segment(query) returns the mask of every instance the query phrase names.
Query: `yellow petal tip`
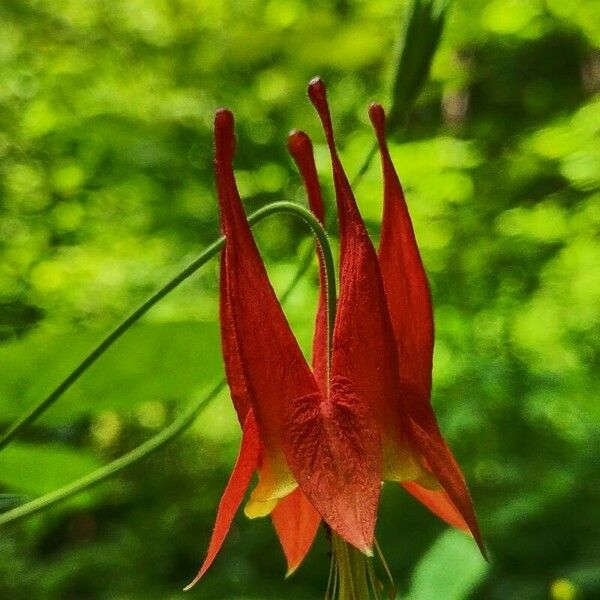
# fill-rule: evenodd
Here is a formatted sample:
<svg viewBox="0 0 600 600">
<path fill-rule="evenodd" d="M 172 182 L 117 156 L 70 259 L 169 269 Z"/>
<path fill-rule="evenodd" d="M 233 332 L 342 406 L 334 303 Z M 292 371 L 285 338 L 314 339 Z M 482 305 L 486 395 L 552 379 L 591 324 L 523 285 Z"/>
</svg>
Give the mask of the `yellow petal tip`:
<svg viewBox="0 0 600 600">
<path fill-rule="evenodd" d="M 285 575 L 285 579 L 287 579 L 293 575 L 296 571 L 297 570 L 299 565 L 296 565 L 292 567 L 289 567 Z"/>
<path fill-rule="evenodd" d="M 254 519 L 264 517 L 269 515 L 277 504 L 277 500 L 262 502 L 250 499 L 244 508 L 244 513 L 248 519 Z"/>
</svg>

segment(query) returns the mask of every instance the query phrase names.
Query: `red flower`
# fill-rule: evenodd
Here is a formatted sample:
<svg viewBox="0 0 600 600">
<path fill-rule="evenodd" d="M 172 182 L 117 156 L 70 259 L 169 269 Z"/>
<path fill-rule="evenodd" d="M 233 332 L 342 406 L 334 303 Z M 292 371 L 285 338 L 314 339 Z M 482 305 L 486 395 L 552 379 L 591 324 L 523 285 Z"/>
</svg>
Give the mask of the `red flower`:
<svg viewBox="0 0 600 600">
<path fill-rule="evenodd" d="M 402 190 L 385 143 L 385 116 L 380 105 L 371 105 L 370 116 L 379 142 L 384 178 L 384 210 L 379 257 L 371 243 L 337 153 L 323 81 L 316 79 L 309 85 L 309 95 L 321 118 L 332 160 L 341 241 L 339 294 L 330 361 L 328 355 L 325 293 L 322 260 L 320 296 L 313 348 L 313 371 L 308 367 L 270 284 L 247 221 L 236 186 L 232 165 L 235 144 L 233 114 L 223 109 L 215 117 L 216 173 L 222 230 L 227 239 L 221 262 L 221 333 L 227 378 L 243 434 L 239 455 L 220 504 L 206 560 L 193 584 L 205 573 L 219 551 L 255 470 L 259 479 L 244 510 L 249 517 L 271 515 L 292 572 L 309 550 L 321 519 L 342 538 L 364 552 L 371 553 L 381 481 L 397 481 L 438 516 L 473 535 L 483 550 L 480 533 L 464 479 L 438 428 L 430 403 L 433 332 L 431 298 Z M 312 211 L 323 221 L 323 206 L 310 141 L 303 132 L 292 132 L 288 145 L 303 177 Z"/>
</svg>

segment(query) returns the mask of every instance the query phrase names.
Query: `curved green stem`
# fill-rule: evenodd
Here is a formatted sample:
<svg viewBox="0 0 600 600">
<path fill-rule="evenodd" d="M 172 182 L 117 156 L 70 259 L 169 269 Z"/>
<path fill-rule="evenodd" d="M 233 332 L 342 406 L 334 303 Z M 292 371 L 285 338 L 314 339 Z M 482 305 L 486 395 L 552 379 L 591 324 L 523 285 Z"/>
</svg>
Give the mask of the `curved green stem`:
<svg viewBox="0 0 600 600">
<path fill-rule="evenodd" d="M 162 431 L 121 457 L 83 477 L 58 489 L 6 512 L 0 514 L 0 525 L 19 520 L 39 512 L 59 502 L 75 495 L 103 481 L 160 449 L 187 429 L 210 401 L 215 398 L 225 385 L 225 380 L 221 380 L 209 394 L 194 403 Z M 46 409 L 65 391 L 134 323 L 157 302 L 219 252 L 225 246 L 225 239 L 222 237 L 207 248 L 196 260 L 182 271 L 137 309 L 109 334 L 51 394 L 14 425 L 9 431 L 11 438 Z M 327 310 L 329 331 L 332 330 L 335 317 L 336 287 L 333 255 L 325 230 L 313 214 L 302 206 L 289 202 L 277 202 L 269 205 L 253 213 L 248 219 L 252 226 L 273 214 L 283 212 L 290 213 L 303 220 L 310 228 L 317 239 L 322 251 L 326 272 L 328 306 Z"/>
<path fill-rule="evenodd" d="M 210 393 L 194 403 L 168 426 L 152 437 L 129 452 L 106 465 L 75 481 L 6 512 L 0 514 L 0 526 L 8 523 L 17 521 L 42 511 L 51 506 L 61 501 L 69 498 L 109 478 L 124 469 L 140 461 L 163 447 L 189 427 L 211 400 L 215 398 L 225 385 L 225 381 L 223 379 Z"/>
<path fill-rule="evenodd" d="M 37 404 L 10 426 L 0 439 L 0 449 L 7 445 L 26 427 L 34 421 L 71 387 L 91 365 L 97 361 L 123 334 L 156 304 L 223 249 L 226 238 L 221 237 L 204 250 L 202 254 L 138 307 L 102 340 L 62 382 L 45 398 Z M 289 202 L 277 202 L 269 205 L 253 213 L 248 220 L 252 226 L 274 213 L 283 212 L 294 214 L 308 224 L 323 250 L 328 276 L 328 287 L 334 291 L 328 312 L 332 325 L 335 311 L 335 273 L 332 254 L 325 230 L 314 216 L 305 207 Z"/>
<path fill-rule="evenodd" d="M 337 300 L 335 273 L 335 265 L 332 250 L 325 229 L 314 215 L 308 210 L 293 203 L 287 202 L 282 202 L 270 205 L 261 210 L 266 210 L 273 206 L 279 206 L 281 212 L 289 212 L 294 214 L 305 221 L 310 228 L 317 239 L 321 249 L 325 270 L 326 283 L 327 315 L 328 345 L 330 351 L 335 320 Z M 291 293 L 301 278 L 298 274 L 298 272 L 282 296 L 282 302 L 288 299 Z M 310 259 L 304 262 L 310 263 Z"/>
<path fill-rule="evenodd" d="M 0 450 L 16 437 L 20 431 L 33 422 L 72 386 L 90 366 L 96 362 L 116 341 L 152 307 L 194 273 L 211 258 L 217 254 L 224 246 L 224 238 L 222 237 L 212 244 L 195 260 L 172 279 L 162 288 L 156 292 L 111 331 L 82 361 L 49 395 L 37 404 L 10 426 L 0 439 Z"/>
<path fill-rule="evenodd" d="M 301 257 L 296 273 L 281 297 L 281 304 L 285 303 L 291 295 L 310 267 L 314 253 L 312 248 L 308 248 Z M 352 188 L 356 187 L 368 170 L 371 162 L 377 151 L 378 147 L 377 143 L 375 142 L 366 156 L 351 184 Z M 336 218 L 329 218 L 326 223 L 327 228 L 331 227 Z M 329 335 L 331 336 L 333 332 L 333 328 L 329 327 Z M 328 341 L 331 345 L 331 340 Z"/>
</svg>

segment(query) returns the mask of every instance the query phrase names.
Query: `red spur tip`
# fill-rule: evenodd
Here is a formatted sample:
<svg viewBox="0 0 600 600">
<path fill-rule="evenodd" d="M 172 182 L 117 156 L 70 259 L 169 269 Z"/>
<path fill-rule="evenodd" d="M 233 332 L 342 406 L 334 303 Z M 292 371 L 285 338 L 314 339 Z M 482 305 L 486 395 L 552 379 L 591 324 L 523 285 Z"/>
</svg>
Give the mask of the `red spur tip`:
<svg viewBox="0 0 600 600">
<path fill-rule="evenodd" d="M 316 76 L 309 81 L 308 88 L 308 94 L 310 98 L 313 103 L 319 99 L 323 102 L 326 98 L 326 86 L 322 78 L 318 76 Z"/>
<path fill-rule="evenodd" d="M 335 151 L 335 145 L 330 111 L 327 99 L 326 87 L 324 81 L 319 77 L 315 77 L 309 82 L 308 89 L 308 95 L 311 102 L 315 108 L 319 116 L 323 126 L 328 144 L 332 151 Z"/>
<path fill-rule="evenodd" d="M 386 125 L 386 117 L 385 112 L 383 108 L 380 104 L 376 103 L 372 103 L 369 107 L 369 117 L 377 136 L 380 145 L 385 144 L 385 137 L 386 133 L 385 129 Z"/>
<path fill-rule="evenodd" d="M 298 130 L 293 130 L 288 137 L 288 149 L 293 158 L 304 181 L 310 207 L 313 212 L 322 223 L 324 220 L 324 208 L 314 158 L 312 142 L 309 137 L 305 132 Z"/>
<path fill-rule="evenodd" d="M 312 154 L 312 144 L 310 138 L 306 133 L 300 130 L 292 130 L 288 135 L 287 146 L 290 153 L 296 162 L 300 162 L 304 163 Z"/>
<path fill-rule="evenodd" d="M 229 110 L 225 108 L 220 108 L 215 112 L 214 125 L 214 131 L 217 154 L 222 158 L 232 159 L 235 152 L 235 119 L 233 113 Z"/>
</svg>

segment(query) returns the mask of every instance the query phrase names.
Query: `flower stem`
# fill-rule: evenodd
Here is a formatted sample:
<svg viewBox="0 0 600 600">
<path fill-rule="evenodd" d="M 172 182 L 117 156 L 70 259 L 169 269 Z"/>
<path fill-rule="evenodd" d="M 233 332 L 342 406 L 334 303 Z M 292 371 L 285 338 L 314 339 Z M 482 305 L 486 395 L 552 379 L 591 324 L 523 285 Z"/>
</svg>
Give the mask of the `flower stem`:
<svg viewBox="0 0 600 600">
<path fill-rule="evenodd" d="M 212 399 L 216 397 L 226 384 L 223 379 L 210 393 L 195 402 L 168 426 L 160 432 L 129 452 L 108 464 L 73 482 L 4 513 L 0 514 L 0 526 L 8 523 L 17 521 L 42 511 L 59 502 L 75 495 L 109 478 L 115 474 L 145 458 L 163 447 L 173 439 L 187 429 Z"/>
<path fill-rule="evenodd" d="M 137 308 L 103 339 L 61 383 L 45 398 L 37 404 L 10 426 L 0 439 L 0 450 L 17 436 L 19 432 L 33 422 L 57 400 L 134 324 L 155 305 L 222 250 L 225 244 L 225 238 L 221 237 L 203 251 L 199 257 L 181 271 Z M 308 224 L 323 249 L 327 272 L 327 285 L 333 292 L 333 305 L 328 306 L 329 319 L 333 322 L 335 311 L 335 272 L 332 253 L 325 230 L 311 212 L 299 205 L 289 202 L 277 202 L 264 207 L 251 215 L 248 220 L 253 226 L 272 214 L 283 212 L 294 214 Z M 289 297 L 290 291 L 286 289 L 285 298 Z"/>
<path fill-rule="evenodd" d="M 63 500 L 73 496 L 103 481 L 161 448 L 188 428 L 203 409 L 226 386 L 223 378 L 208 395 L 196 401 L 171 424 L 159 433 L 123 456 L 79 479 L 56 490 L 4 513 L 0 514 L 0 525 L 21 519 L 43 510 Z M 0 448 L 6 445 L 24 428 L 32 422 L 47 409 L 79 379 L 87 369 L 135 323 L 153 306 L 222 250 L 225 244 L 225 238 L 221 237 L 210 245 L 199 257 L 161 288 L 125 319 L 87 355 L 84 359 L 58 386 L 53 392 L 24 415 L 6 432 L 0 441 Z M 309 210 L 297 204 L 289 202 L 277 202 L 264 207 L 251 215 L 248 220 L 252 226 L 275 213 L 289 213 L 301 219 L 309 226 L 319 243 L 325 263 L 328 292 L 328 322 L 332 327 L 335 317 L 335 301 L 336 295 L 335 272 L 333 254 L 324 228 Z"/>
<path fill-rule="evenodd" d="M 331 572 L 326 596 L 326 600 L 381 600 L 383 588 L 376 576 L 372 558 L 365 555 L 334 533 L 331 534 L 332 561 Z"/>
</svg>

